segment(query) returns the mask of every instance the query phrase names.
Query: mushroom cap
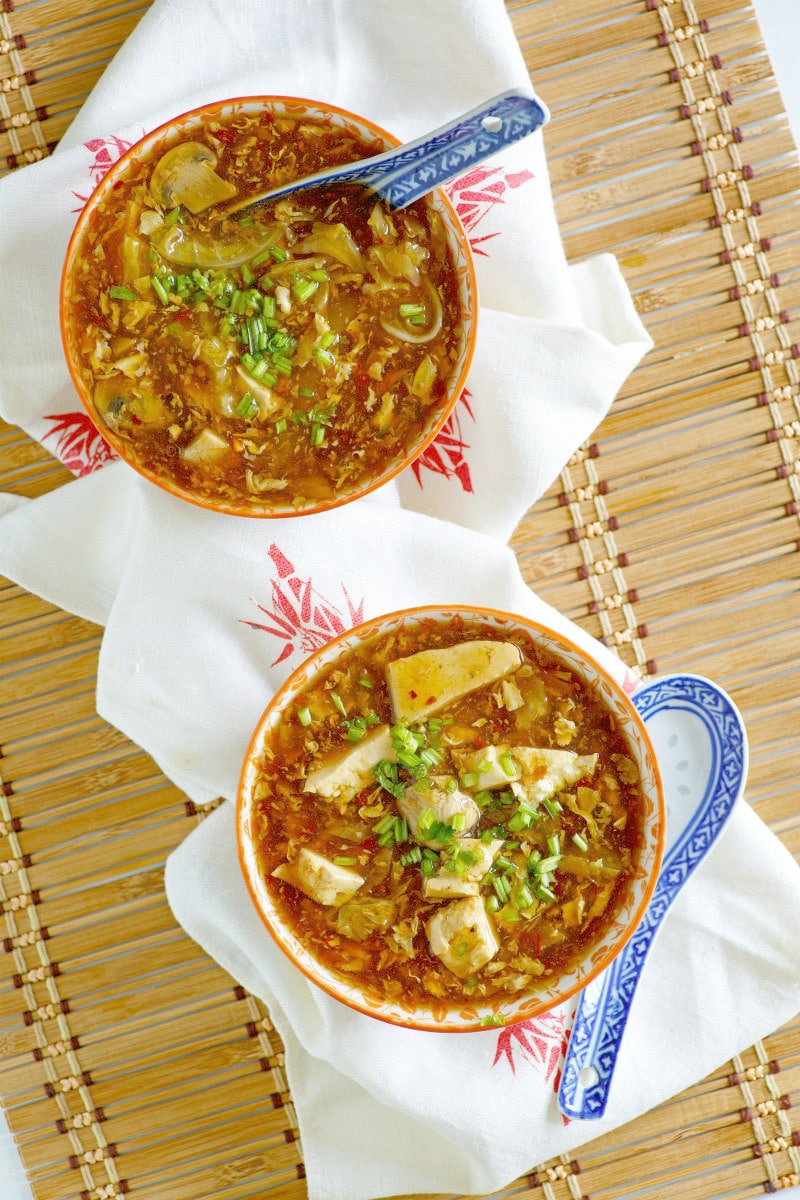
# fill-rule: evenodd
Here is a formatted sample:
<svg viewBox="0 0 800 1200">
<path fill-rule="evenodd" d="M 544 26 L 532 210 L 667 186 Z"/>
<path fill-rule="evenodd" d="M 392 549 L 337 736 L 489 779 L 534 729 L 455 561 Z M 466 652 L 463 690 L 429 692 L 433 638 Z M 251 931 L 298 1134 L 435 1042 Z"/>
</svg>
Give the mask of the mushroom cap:
<svg viewBox="0 0 800 1200">
<path fill-rule="evenodd" d="M 217 157 L 209 147 L 200 142 L 188 141 L 179 143 L 164 153 L 155 166 L 150 182 L 150 192 L 156 202 L 168 208 L 181 204 L 194 214 L 218 202 L 230 199 L 236 195 L 236 187 L 215 173 Z"/>
</svg>

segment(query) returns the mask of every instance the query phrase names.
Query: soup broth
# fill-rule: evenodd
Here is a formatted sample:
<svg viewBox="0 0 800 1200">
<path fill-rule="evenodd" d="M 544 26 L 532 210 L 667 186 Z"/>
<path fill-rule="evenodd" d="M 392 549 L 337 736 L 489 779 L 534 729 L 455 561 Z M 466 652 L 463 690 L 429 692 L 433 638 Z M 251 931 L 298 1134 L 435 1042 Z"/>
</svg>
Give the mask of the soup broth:
<svg viewBox="0 0 800 1200">
<path fill-rule="evenodd" d="M 311 189 L 267 204 L 242 217 L 224 211 L 267 187 L 379 152 L 383 147 L 320 120 L 242 111 L 191 130 L 179 143 L 132 162 L 91 215 L 76 252 L 65 308 L 67 339 L 98 424 L 115 447 L 141 469 L 203 503 L 255 510 L 266 503 L 292 511 L 365 489 L 401 459 L 442 410 L 463 347 L 458 285 L 446 231 L 436 207 L 425 199 L 395 212 L 357 185 Z"/>
<path fill-rule="evenodd" d="M 608 709 L 573 671 L 522 630 L 506 631 L 456 618 L 446 623 L 431 620 L 363 642 L 319 673 L 269 732 L 257 753 L 252 826 L 259 864 L 281 919 L 318 960 L 374 997 L 406 1005 L 457 1007 L 535 991 L 575 965 L 603 935 L 621 908 L 642 839 L 644 803 L 637 763 Z"/>
</svg>

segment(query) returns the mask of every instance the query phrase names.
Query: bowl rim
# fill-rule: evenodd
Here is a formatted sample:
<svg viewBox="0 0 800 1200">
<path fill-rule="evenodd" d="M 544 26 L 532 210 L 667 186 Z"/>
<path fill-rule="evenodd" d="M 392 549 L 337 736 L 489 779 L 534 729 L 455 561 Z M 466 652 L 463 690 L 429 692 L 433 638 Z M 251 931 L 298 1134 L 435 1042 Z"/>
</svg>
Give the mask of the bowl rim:
<svg viewBox="0 0 800 1200">
<path fill-rule="evenodd" d="M 277 106 L 314 108 L 354 123 L 386 142 L 387 148 L 400 145 L 401 140 L 368 118 L 338 105 L 305 97 L 263 93 L 231 97 L 210 101 L 170 117 L 139 137 L 111 166 L 98 182 L 78 215 L 66 248 L 59 281 L 58 319 L 62 350 L 69 374 L 82 406 L 98 432 L 126 465 L 152 484 L 173 496 L 210 512 L 261 519 L 286 519 L 331 511 L 368 495 L 388 483 L 420 457 L 436 438 L 452 413 L 466 384 L 476 349 L 479 319 L 479 296 L 475 263 L 469 238 L 455 208 L 443 188 L 433 189 L 439 206 L 444 207 L 459 244 L 465 270 L 464 284 L 459 286 L 459 294 L 467 297 L 466 312 L 463 318 L 464 341 L 460 367 L 449 393 L 449 399 L 413 452 L 405 454 L 377 478 L 344 497 L 323 498 L 300 508 L 269 509 L 240 505 L 235 502 L 215 503 L 197 496 L 135 461 L 128 453 L 123 441 L 99 421 L 71 352 L 68 331 L 67 301 L 71 271 L 81 238 L 94 212 L 145 146 L 150 147 L 180 124 L 197 124 L 209 114 L 237 106 Z"/>
<path fill-rule="evenodd" d="M 393 623 L 425 619 L 439 614 L 464 615 L 520 625 L 588 663 L 609 686 L 635 726 L 652 770 L 655 808 L 655 841 L 649 873 L 641 896 L 605 955 L 558 995 L 539 1002 L 533 992 L 526 1008 L 494 1028 L 509 1027 L 552 1010 L 579 992 L 613 962 L 636 931 L 653 896 L 663 859 L 666 835 L 666 807 L 662 774 L 655 749 L 643 718 L 618 680 L 589 652 L 566 635 L 535 618 L 477 603 L 414 605 L 370 618 L 335 636 L 306 657 L 279 686 L 262 713 L 250 737 L 243 761 L 235 797 L 235 830 L 238 863 L 250 898 L 264 926 L 280 949 L 311 983 L 352 1010 L 402 1029 L 443 1033 L 486 1032 L 482 1017 L 502 1010 L 502 1003 L 474 1004 L 475 1019 L 462 1010 L 458 1024 L 452 1019 L 458 1008 L 448 1006 L 449 1023 L 436 1022 L 433 1002 L 423 1017 L 385 1002 L 382 1010 L 357 997 L 338 989 L 335 982 L 317 974 L 295 955 L 280 931 L 287 928 L 278 919 L 273 923 L 263 908 L 248 866 L 245 826 L 249 814 L 247 785 L 264 731 L 271 721 L 279 722 L 300 681 L 314 678 L 322 660 L 334 661 L 343 643 L 355 639 L 360 641 L 377 635 Z M 300 942 L 291 931 L 286 931 L 293 942 Z"/>
</svg>

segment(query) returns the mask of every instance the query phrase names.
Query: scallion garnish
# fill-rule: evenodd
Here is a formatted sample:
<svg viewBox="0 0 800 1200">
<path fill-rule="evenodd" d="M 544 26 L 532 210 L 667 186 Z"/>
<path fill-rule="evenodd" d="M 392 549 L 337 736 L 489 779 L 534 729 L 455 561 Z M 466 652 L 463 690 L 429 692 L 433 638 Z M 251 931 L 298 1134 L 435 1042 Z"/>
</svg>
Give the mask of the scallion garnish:
<svg viewBox="0 0 800 1200">
<path fill-rule="evenodd" d="M 234 411 L 236 415 L 246 420 L 252 419 L 259 412 L 259 406 L 254 396 L 248 390 L 242 397 L 236 406 Z"/>
<path fill-rule="evenodd" d="M 128 287 L 121 285 L 114 285 L 109 288 L 108 292 L 110 299 L 125 300 L 134 300 L 137 298 L 135 293 Z"/>
<path fill-rule="evenodd" d="M 304 279 L 300 277 L 292 284 L 292 291 L 296 298 L 302 303 L 308 300 L 318 289 L 320 285 L 318 281 L 308 278 Z"/>
<path fill-rule="evenodd" d="M 420 316 L 424 318 L 425 312 L 424 306 L 420 304 L 410 303 L 404 303 L 399 305 L 398 312 L 401 317 L 407 319 Z"/>
<path fill-rule="evenodd" d="M 313 350 L 313 356 L 316 360 L 324 365 L 329 366 L 335 364 L 335 356 L 327 349 L 317 345 Z"/>
<path fill-rule="evenodd" d="M 515 775 L 515 768 L 513 759 L 511 753 L 507 751 L 499 755 L 499 761 L 501 768 L 506 775 L 506 776 L 511 777 Z"/>
<path fill-rule="evenodd" d="M 153 275 L 151 278 L 151 285 L 162 304 L 169 304 L 169 299 L 168 292 L 161 281 L 157 276 Z"/>
<path fill-rule="evenodd" d="M 310 725 L 312 718 L 311 712 L 309 707 L 305 707 L 297 711 L 297 718 L 300 724 L 304 726 Z"/>
<path fill-rule="evenodd" d="M 581 851 L 588 851 L 588 844 L 585 838 L 580 833 L 574 833 L 571 840 Z"/>
<path fill-rule="evenodd" d="M 339 694 L 335 692 L 330 692 L 331 698 L 334 705 L 343 717 L 347 717 L 347 712 L 343 702 Z"/>
<path fill-rule="evenodd" d="M 278 246 L 274 246 L 269 248 L 269 254 L 275 262 L 280 263 L 284 262 L 288 257 L 288 251 Z"/>
<path fill-rule="evenodd" d="M 346 867 L 355 865 L 357 862 L 357 856 L 338 855 L 333 857 L 333 861 L 335 865 L 344 866 Z"/>
</svg>

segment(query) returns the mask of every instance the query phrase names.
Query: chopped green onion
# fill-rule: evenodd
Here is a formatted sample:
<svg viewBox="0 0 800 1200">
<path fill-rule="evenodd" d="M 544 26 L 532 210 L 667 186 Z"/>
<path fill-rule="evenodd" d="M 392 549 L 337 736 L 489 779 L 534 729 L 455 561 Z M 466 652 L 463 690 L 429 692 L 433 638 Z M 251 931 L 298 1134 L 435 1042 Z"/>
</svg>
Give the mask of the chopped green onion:
<svg viewBox="0 0 800 1200">
<path fill-rule="evenodd" d="M 275 422 L 275 433 L 279 435 L 285 432 L 288 426 L 287 420 L 285 418 L 281 418 Z"/>
<path fill-rule="evenodd" d="M 556 856 L 560 855 L 560 841 L 558 833 L 553 834 L 548 836 L 547 841 L 548 847 L 550 854 Z"/>
<path fill-rule="evenodd" d="M 324 282 L 330 279 L 328 272 L 324 269 L 313 269 L 308 272 L 308 278 L 317 282 Z"/>
<path fill-rule="evenodd" d="M 514 903 L 517 909 L 524 909 L 532 906 L 534 898 L 527 884 L 523 883 L 516 891 L 514 897 Z"/>
<path fill-rule="evenodd" d="M 490 1015 L 482 1018 L 480 1023 L 482 1027 L 501 1027 L 505 1025 L 505 1019 L 502 1015 L 496 1014 L 498 1015 Z"/>
<path fill-rule="evenodd" d="M 310 708 L 305 707 L 297 711 L 297 718 L 301 725 L 307 726 L 311 723 L 312 719 Z"/>
<path fill-rule="evenodd" d="M 322 335 L 319 339 L 319 346 L 323 348 L 323 349 L 328 348 L 338 342 L 338 336 L 334 331 L 330 330 Z"/>
<path fill-rule="evenodd" d="M 288 257 L 288 251 L 278 246 L 274 246 L 269 248 L 269 253 L 275 262 L 280 263 L 284 262 Z"/>
<path fill-rule="evenodd" d="M 313 350 L 313 355 L 316 360 L 325 365 L 329 366 L 335 364 L 335 357 L 330 351 L 320 346 L 316 346 Z"/>
<path fill-rule="evenodd" d="M 351 866 L 357 864 L 357 857 L 353 856 L 338 855 L 333 857 L 333 861 L 335 865 L 344 866 Z"/>
<path fill-rule="evenodd" d="M 504 773 L 509 777 L 515 776 L 515 768 L 513 758 L 510 752 L 507 751 L 500 755 L 499 760 L 500 765 Z"/>
<path fill-rule="evenodd" d="M 253 282 L 254 277 L 252 272 L 246 263 L 241 265 L 241 272 L 244 283 L 248 286 Z"/>
<path fill-rule="evenodd" d="M 166 289 L 160 279 L 155 275 L 151 277 L 151 286 L 158 296 L 161 303 L 165 305 L 169 303 L 169 297 Z"/>
<path fill-rule="evenodd" d="M 450 776 L 445 783 L 443 789 L 446 794 L 451 794 L 456 791 L 458 787 L 458 783 L 456 779 Z"/>
<path fill-rule="evenodd" d="M 408 303 L 404 303 L 399 306 L 398 311 L 400 316 L 407 319 L 420 316 L 424 318 L 425 312 L 424 306 L 420 304 Z"/>
<path fill-rule="evenodd" d="M 314 391 L 306 387 L 298 389 L 298 393 L 300 397 L 309 399 L 314 397 Z"/>
<path fill-rule="evenodd" d="M 181 208 L 180 206 L 176 206 L 169 211 L 165 216 L 163 222 L 165 226 L 170 226 L 177 223 L 181 223 L 183 219 Z"/>
<path fill-rule="evenodd" d="M 271 256 L 270 248 L 266 248 L 261 251 L 251 259 L 251 266 L 254 267 L 261 265 Z"/>
<path fill-rule="evenodd" d="M 588 844 L 585 838 L 579 833 L 572 834 L 572 841 L 581 851 L 588 851 Z"/>
<path fill-rule="evenodd" d="M 457 831 L 462 831 L 466 826 L 466 813 L 462 811 L 458 811 L 452 815 L 450 823 L 452 828 Z"/>
<path fill-rule="evenodd" d="M 461 786 L 466 789 L 470 789 L 476 787 L 479 781 L 477 773 L 469 772 L 461 776 Z"/>
<path fill-rule="evenodd" d="M 126 300 L 134 300 L 137 298 L 135 293 L 128 287 L 120 285 L 115 285 L 110 287 L 108 293 L 111 299 Z"/>
<path fill-rule="evenodd" d="M 314 422 L 311 426 L 309 440 L 311 445 L 315 447 L 321 446 L 325 444 L 326 436 L 325 428 L 322 424 Z"/>
<path fill-rule="evenodd" d="M 536 872 L 540 875 L 548 874 L 556 868 L 561 856 L 556 854 L 549 857 L 540 859 L 536 864 Z"/>
<path fill-rule="evenodd" d="M 505 903 L 508 899 L 511 888 L 508 879 L 504 876 L 492 876 L 491 880 L 493 889 L 500 903 Z"/>
<path fill-rule="evenodd" d="M 491 761 L 487 758 L 482 758 L 477 765 L 477 770 L 478 774 L 483 774 L 489 771 L 491 766 Z"/>
<path fill-rule="evenodd" d="M 258 404 L 254 396 L 249 391 L 244 394 L 234 410 L 236 415 L 245 419 L 250 419 L 258 413 L 259 409 Z"/>
<path fill-rule="evenodd" d="M 284 375 L 290 375 L 292 368 L 292 364 L 290 359 L 282 355 L 274 354 L 272 360 L 274 369 Z"/>
<path fill-rule="evenodd" d="M 418 831 L 423 836 L 427 836 L 436 821 L 435 811 L 429 807 L 424 809 L 419 815 L 418 820 Z"/>
<path fill-rule="evenodd" d="M 352 742 L 356 742 L 362 739 L 366 731 L 366 727 L 367 723 L 365 718 L 358 716 L 349 721 L 344 722 L 347 732 L 348 741 Z"/>
<path fill-rule="evenodd" d="M 347 717 L 347 712 L 343 702 L 339 694 L 335 692 L 331 692 L 331 698 L 335 706 L 342 716 Z"/>
<path fill-rule="evenodd" d="M 400 857 L 400 861 L 401 865 L 406 866 L 414 865 L 422 862 L 422 851 L 419 846 L 415 846 Z"/>
<path fill-rule="evenodd" d="M 393 828 L 396 819 L 394 815 L 390 814 L 386 814 L 373 827 L 373 833 L 380 835 L 384 834 Z"/>
<path fill-rule="evenodd" d="M 300 278 L 292 284 L 292 291 L 296 298 L 301 302 L 307 301 L 319 288 L 319 282 L 311 279 L 304 279 Z"/>
<path fill-rule="evenodd" d="M 500 902 L 496 895 L 488 895 L 484 901 L 485 909 L 489 912 L 496 912 L 500 906 Z"/>
<path fill-rule="evenodd" d="M 363 687 L 367 689 L 372 689 L 374 686 L 372 682 L 365 675 L 358 680 L 358 684 Z"/>
<path fill-rule="evenodd" d="M 562 804 L 557 800 L 548 799 L 542 801 L 543 806 L 551 817 L 554 819 L 557 817 L 558 813 L 562 811 Z"/>
<path fill-rule="evenodd" d="M 421 867 L 422 873 L 425 877 L 430 878 L 434 876 L 436 872 L 435 864 L 431 859 L 423 858 L 420 865 Z"/>
</svg>

